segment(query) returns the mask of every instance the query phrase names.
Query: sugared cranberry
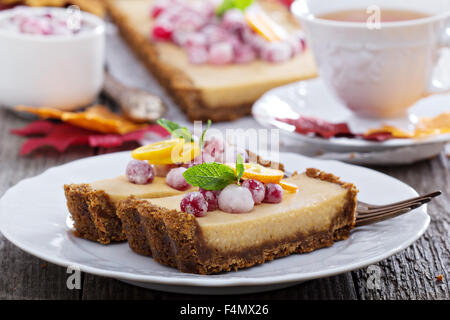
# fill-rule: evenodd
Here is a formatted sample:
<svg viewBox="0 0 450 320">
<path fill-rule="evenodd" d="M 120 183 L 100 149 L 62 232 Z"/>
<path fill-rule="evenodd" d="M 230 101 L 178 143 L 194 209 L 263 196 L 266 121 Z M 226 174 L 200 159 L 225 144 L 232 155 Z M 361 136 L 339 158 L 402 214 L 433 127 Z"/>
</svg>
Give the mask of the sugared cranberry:
<svg viewBox="0 0 450 320">
<path fill-rule="evenodd" d="M 154 5 L 151 10 L 151 14 L 150 12 L 152 18 L 156 18 L 163 12 L 165 8 L 163 6 L 155 5 Z"/>
<path fill-rule="evenodd" d="M 188 170 L 187 169 L 183 167 L 179 167 L 170 170 L 166 177 L 166 181 L 169 186 L 175 189 L 180 190 L 185 190 L 189 188 L 190 186 L 187 182 L 183 176 L 184 171 Z"/>
<path fill-rule="evenodd" d="M 126 168 L 126 176 L 129 181 L 136 184 L 142 184 L 140 185 L 151 183 L 155 177 L 153 169 L 151 165 L 144 161 L 135 160 L 131 160 L 128 164 Z"/>
<path fill-rule="evenodd" d="M 174 28 L 177 30 L 190 31 L 195 31 L 202 27 L 202 26 L 206 24 L 207 20 L 207 19 L 202 13 L 194 11 L 189 12 L 188 10 L 187 12 L 185 12 L 176 19 L 175 18 L 174 25 L 175 23 Z"/>
<path fill-rule="evenodd" d="M 215 158 L 209 153 L 204 150 L 203 150 L 201 154 L 195 158 L 194 159 L 192 163 L 194 165 L 205 163 L 215 162 Z"/>
<path fill-rule="evenodd" d="M 238 46 L 234 48 L 234 62 L 239 63 L 247 63 L 253 61 L 256 57 L 256 52 L 251 46 L 246 44 L 242 44 L 241 46 Z"/>
<path fill-rule="evenodd" d="M 208 210 L 208 202 L 200 192 L 190 192 L 185 195 L 181 201 L 180 206 L 181 211 L 186 212 L 186 213 L 195 215 L 196 217 L 200 217 L 205 216 Z"/>
<path fill-rule="evenodd" d="M 184 46 L 188 48 L 197 47 L 202 47 L 202 48 L 206 47 L 207 43 L 206 37 L 204 34 L 197 32 L 191 32 L 187 34 L 186 33 L 183 45 Z"/>
<path fill-rule="evenodd" d="M 262 48 L 260 53 L 261 59 L 270 62 L 281 62 L 289 60 L 292 56 L 293 52 L 292 48 L 287 41 L 281 41 L 279 42 L 272 42 L 268 43 Z"/>
<path fill-rule="evenodd" d="M 243 213 L 248 212 L 252 210 L 254 206 L 254 201 L 251 192 L 246 188 L 234 184 L 230 184 L 222 190 L 218 198 L 218 202 L 220 210 L 227 212 L 234 213 Z"/>
<path fill-rule="evenodd" d="M 217 209 L 218 207 L 218 197 L 220 193 L 220 191 L 212 190 L 204 190 L 206 189 L 199 188 L 199 191 L 203 196 L 207 202 L 208 204 L 208 211 L 213 211 Z"/>
<path fill-rule="evenodd" d="M 265 187 L 263 183 L 257 180 L 251 179 L 247 179 L 249 180 L 245 180 L 242 184 L 242 186 L 248 189 L 252 194 L 253 199 L 256 205 L 260 203 L 264 200 L 265 196 Z"/>
<path fill-rule="evenodd" d="M 223 27 L 231 32 L 234 32 L 240 29 L 247 27 L 247 23 L 244 14 L 241 10 L 237 9 L 231 9 L 226 11 L 222 18 L 222 23 Z"/>
<path fill-rule="evenodd" d="M 283 195 L 283 190 L 281 186 L 277 184 L 269 183 L 265 185 L 265 197 L 263 201 L 263 202 L 268 203 L 279 203 L 282 201 Z"/>
<path fill-rule="evenodd" d="M 226 29 L 220 27 L 214 24 L 209 24 L 202 29 L 202 33 L 206 36 L 207 42 L 210 45 L 221 42 L 228 40 L 229 34 Z"/>
<path fill-rule="evenodd" d="M 164 0 L 157 0 L 153 2 L 150 12 L 151 17 L 155 19 L 163 13 L 169 6 L 169 5 L 168 1 Z"/>
<path fill-rule="evenodd" d="M 222 138 L 212 136 L 214 137 L 211 137 L 205 142 L 203 150 L 208 153 L 212 156 L 215 157 L 216 155 L 216 153 L 223 153 L 224 149 L 224 143 Z"/>
<path fill-rule="evenodd" d="M 300 54 L 305 48 L 305 43 L 304 36 L 302 32 L 296 32 L 295 34 L 291 35 L 292 36 L 288 38 L 287 41 L 291 47 L 294 55 Z"/>
<path fill-rule="evenodd" d="M 228 42 L 218 42 L 220 43 L 215 43 L 210 46 L 209 51 L 209 61 L 211 64 L 220 65 L 227 64 L 233 61 L 234 57 L 234 54 L 232 44 Z"/>
<path fill-rule="evenodd" d="M 175 30 L 172 33 L 172 38 L 171 38 L 174 43 L 179 46 L 184 46 L 184 44 L 188 35 L 188 32 L 187 32 Z"/>
<path fill-rule="evenodd" d="M 209 58 L 209 54 L 207 49 L 205 48 L 207 47 L 199 47 L 193 46 L 195 47 L 188 47 L 186 48 L 189 61 L 190 62 L 194 64 L 203 64 L 207 62 Z"/>
<path fill-rule="evenodd" d="M 262 37 L 255 33 L 249 28 L 244 28 L 246 29 L 243 29 L 241 33 L 240 33 L 244 43 L 246 43 L 250 45 L 258 54 L 261 52 L 262 48 L 266 46 L 267 45 L 267 41 Z"/>
<path fill-rule="evenodd" d="M 152 30 L 152 35 L 154 39 L 159 40 L 170 40 L 172 36 L 173 31 L 171 27 L 169 25 L 165 25 L 161 24 L 162 25 L 155 25 Z"/>
</svg>

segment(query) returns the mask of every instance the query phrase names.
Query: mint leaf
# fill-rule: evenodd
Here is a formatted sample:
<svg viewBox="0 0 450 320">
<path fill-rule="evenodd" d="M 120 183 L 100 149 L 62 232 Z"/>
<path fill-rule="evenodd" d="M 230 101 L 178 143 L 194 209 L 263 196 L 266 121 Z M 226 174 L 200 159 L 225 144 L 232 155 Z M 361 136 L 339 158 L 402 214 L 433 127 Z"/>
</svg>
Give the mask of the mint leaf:
<svg viewBox="0 0 450 320">
<path fill-rule="evenodd" d="M 208 120 L 206 128 L 203 130 L 199 143 L 200 144 L 200 148 L 203 149 L 205 141 L 205 135 L 207 131 L 210 127 L 212 122 L 210 121 L 212 120 Z"/>
<path fill-rule="evenodd" d="M 252 4 L 253 0 L 223 0 L 223 2 L 218 7 L 216 10 L 216 15 L 221 16 L 228 10 L 235 8 L 243 11 L 249 6 Z"/>
<path fill-rule="evenodd" d="M 238 184 L 244 172 L 244 164 L 243 166 L 244 161 L 243 157 L 239 154 L 237 154 L 236 163 L 236 170 L 237 180 Z"/>
<path fill-rule="evenodd" d="M 187 142 L 194 142 L 194 140 L 192 137 L 192 135 L 189 130 L 185 127 L 181 127 L 171 132 L 171 133 L 173 137 L 178 138 L 182 138 Z"/>
<path fill-rule="evenodd" d="M 223 164 L 215 163 L 205 163 L 197 165 L 187 169 L 183 174 L 183 176 L 189 184 L 193 186 L 197 186 L 206 190 L 220 190 L 224 188 L 228 185 L 235 182 L 237 178 L 233 170 L 229 167 Z"/>
<path fill-rule="evenodd" d="M 161 118 L 156 121 L 159 125 L 163 127 L 171 133 L 172 132 L 181 127 L 180 126 L 180 125 L 172 121 L 162 118 Z"/>
<path fill-rule="evenodd" d="M 163 118 L 159 118 L 156 122 L 161 126 L 171 133 L 172 136 L 176 138 L 182 138 L 187 142 L 194 142 L 192 135 L 189 130 L 185 127 L 182 127 L 178 124 L 172 121 Z"/>
</svg>

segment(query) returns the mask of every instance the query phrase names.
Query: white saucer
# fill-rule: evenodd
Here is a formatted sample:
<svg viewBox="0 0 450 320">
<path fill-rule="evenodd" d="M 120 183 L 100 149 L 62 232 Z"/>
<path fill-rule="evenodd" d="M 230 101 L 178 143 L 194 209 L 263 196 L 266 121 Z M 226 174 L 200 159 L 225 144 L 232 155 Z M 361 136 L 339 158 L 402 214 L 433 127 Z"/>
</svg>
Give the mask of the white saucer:
<svg viewBox="0 0 450 320">
<path fill-rule="evenodd" d="M 402 147 L 411 147 L 426 144 L 441 144 L 450 141 L 450 134 L 432 136 L 422 139 L 392 139 L 382 142 L 376 142 L 359 139 L 342 137 L 327 139 L 309 135 L 305 135 L 294 132 L 294 126 L 278 121 L 277 118 L 297 118 L 299 114 L 313 117 L 333 123 L 346 122 L 353 133 L 363 133 L 370 129 L 379 128 L 386 123 L 405 130 L 411 130 L 419 117 L 431 117 L 450 110 L 450 94 L 435 95 L 420 100 L 408 110 L 408 115 L 403 118 L 384 120 L 361 118 L 356 116 L 339 102 L 330 92 L 320 78 L 298 82 L 275 88 L 265 93 L 253 106 L 252 113 L 257 122 L 267 128 L 280 128 L 283 133 L 296 140 L 313 145 L 319 146 L 327 150 L 339 152 L 363 152 L 378 151 Z"/>
<path fill-rule="evenodd" d="M 151 258 L 139 255 L 131 251 L 127 243 L 104 245 L 75 237 L 67 221 L 69 216 L 62 186 L 67 183 L 89 182 L 122 174 L 131 157 L 130 152 L 121 152 L 82 159 L 52 168 L 37 176 L 23 180 L 8 190 L 0 200 L 0 230 L 7 239 L 25 251 L 49 262 L 63 266 L 79 267 L 81 271 L 122 280 L 143 287 L 172 292 L 202 294 L 234 294 L 266 291 L 281 288 L 312 279 L 330 276 L 364 267 L 384 259 L 409 246 L 425 232 L 430 220 L 425 206 L 393 219 L 354 229 L 349 239 L 337 242 L 332 246 L 306 254 L 293 255 L 244 270 L 213 275 L 203 275 L 182 273 L 175 269 L 158 264 Z M 353 181 L 360 191 L 357 199 L 377 204 L 383 204 L 408 198 L 418 195 L 412 188 L 398 180 L 373 170 L 339 162 L 313 159 L 290 153 L 282 153 L 279 160 L 285 164 L 287 171 L 302 171 L 308 167 L 314 167 L 339 175 L 345 181 Z"/>
</svg>

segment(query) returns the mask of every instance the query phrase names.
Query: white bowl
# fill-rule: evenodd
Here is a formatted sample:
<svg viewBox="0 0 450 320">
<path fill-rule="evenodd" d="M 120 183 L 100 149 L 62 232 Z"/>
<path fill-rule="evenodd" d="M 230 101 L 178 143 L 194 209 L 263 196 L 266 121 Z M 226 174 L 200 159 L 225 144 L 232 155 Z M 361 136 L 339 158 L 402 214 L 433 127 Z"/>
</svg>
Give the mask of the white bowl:
<svg viewBox="0 0 450 320">
<path fill-rule="evenodd" d="M 43 106 L 71 110 L 87 105 L 93 101 L 101 90 L 103 84 L 105 53 L 105 26 L 103 20 L 89 13 L 81 12 L 81 19 L 91 26 L 78 34 L 68 35 L 44 35 L 24 34 L 0 28 L 0 106 L 10 107 L 21 104 L 39 107 Z M 56 15 L 67 14 L 66 8 L 50 8 L 20 7 L 20 10 L 29 10 L 35 13 L 49 12 Z M 0 12 L 0 22 L 12 16 L 18 9 L 13 9 Z"/>
</svg>

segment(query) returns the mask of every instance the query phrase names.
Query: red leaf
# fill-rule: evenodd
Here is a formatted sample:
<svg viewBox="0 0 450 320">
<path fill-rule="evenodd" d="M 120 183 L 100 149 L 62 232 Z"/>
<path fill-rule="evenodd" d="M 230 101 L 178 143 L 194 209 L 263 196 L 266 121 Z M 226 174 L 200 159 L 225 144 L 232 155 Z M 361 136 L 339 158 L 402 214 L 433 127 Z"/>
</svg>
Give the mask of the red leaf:
<svg viewBox="0 0 450 320">
<path fill-rule="evenodd" d="M 310 117 L 301 116 L 296 119 L 276 119 L 278 120 L 295 126 L 295 131 L 301 134 L 305 134 L 312 133 L 327 139 L 334 137 L 345 136 L 351 138 L 360 138 L 371 141 L 382 142 L 394 138 L 390 132 L 375 132 L 371 134 L 365 135 L 367 134 L 354 133 L 350 131 L 349 126 L 345 123 L 338 123 L 334 124 L 318 119 Z"/>
<path fill-rule="evenodd" d="M 296 119 L 276 119 L 278 120 L 295 126 L 295 131 L 302 134 L 307 134 L 312 133 L 320 136 L 327 139 L 332 137 L 339 136 L 353 136 L 347 124 L 345 123 L 330 123 L 323 120 L 310 117 L 301 116 Z"/>
<path fill-rule="evenodd" d="M 35 135 L 43 135 L 43 137 L 30 138 L 21 146 L 20 155 L 26 155 L 43 146 L 50 146 L 63 153 L 69 146 L 76 145 L 88 145 L 92 147 L 103 147 L 108 148 L 113 147 L 117 147 L 128 141 L 136 141 L 142 139 L 147 132 L 152 132 L 165 138 L 169 133 L 164 129 L 158 125 L 151 125 L 144 129 L 128 133 L 123 135 L 115 134 L 101 134 L 65 123 L 56 123 L 45 120 L 37 120 L 20 129 L 11 130 L 12 134 L 24 136 Z"/>
<path fill-rule="evenodd" d="M 388 140 L 392 138 L 392 133 L 388 132 L 377 132 L 370 134 L 366 135 L 362 135 L 362 138 L 366 140 L 375 141 L 380 142 Z"/>
<path fill-rule="evenodd" d="M 42 135 L 47 134 L 53 129 L 56 124 L 50 121 L 44 120 L 38 120 L 28 124 L 28 125 L 20 129 L 14 129 L 10 131 L 10 133 L 22 136 L 37 135 Z"/>
<path fill-rule="evenodd" d="M 74 145 L 82 145 L 88 143 L 88 138 L 91 132 L 86 130 L 75 127 L 64 123 L 60 123 L 55 125 L 51 131 L 47 133 L 47 135 L 43 137 L 33 138 L 29 138 L 22 146 L 20 151 L 20 155 L 28 154 L 40 147 L 45 146 L 51 146 L 55 148 L 60 152 L 64 152 L 69 146 Z"/>
<path fill-rule="evenodd" d="M 88 141 L 89 145 L 92 147 L 103 147 L 108 148 L 117 147 L 121 145 L 122 144 L 122 140 L 120 136 L 113 134 L 105 134 L 101 135 L 93 135 L 89 136 Z"/>
</svg>

